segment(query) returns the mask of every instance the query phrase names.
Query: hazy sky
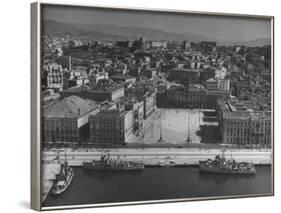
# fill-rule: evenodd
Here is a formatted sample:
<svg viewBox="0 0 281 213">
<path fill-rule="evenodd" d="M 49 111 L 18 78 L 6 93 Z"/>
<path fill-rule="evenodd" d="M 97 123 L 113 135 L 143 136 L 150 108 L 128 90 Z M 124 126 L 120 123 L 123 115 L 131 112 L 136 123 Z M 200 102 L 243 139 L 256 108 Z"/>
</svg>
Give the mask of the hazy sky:
<svg viewBox="0 0 281 213">
<path fill-rule="evenodd" d="M 220 39 L 225 40 L 250 40 L 258 38 L 271 38 L 271 24 L 269 19 L 247 18 L 233 17 L 219 16 L 182 14 L 166 13 L 161 12 L 157 13 L 144 11 L 112 10 L 108 10 L 85 7 L 73 7 L 44 5 L 42 15 L 44 20 L 53 20 L 71 23 L 79 23 L 102 24 L 110 25 L 139 27 L 162 30 L 168 32 L 185 33 L 189 33 L 203 35 L 218 40 Z"/>
</svg>

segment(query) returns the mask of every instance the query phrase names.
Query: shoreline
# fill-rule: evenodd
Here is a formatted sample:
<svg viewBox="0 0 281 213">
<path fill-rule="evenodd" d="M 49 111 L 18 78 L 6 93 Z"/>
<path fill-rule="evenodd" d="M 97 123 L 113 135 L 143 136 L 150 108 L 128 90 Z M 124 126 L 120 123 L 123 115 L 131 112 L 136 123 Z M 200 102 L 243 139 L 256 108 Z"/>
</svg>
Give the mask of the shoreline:
<svg viewBox="0 0 281 213">
<path fill-rule="evenodd" d="M 166 148 L 150 148 L 145 149 L 98 149 L 76 150 L 67 149 L 63 150 L 43 151 L 42 156 L 42 162 L 46 164 L 58 164 L 65 161 L 65 157 L 70 166 L 77 166 L 81 165 L 86 161 L 99 160 L 102 155 L 109 152 L 112 159 L 120 159 L 126 161 L 139 161 L 147 165 L 159 165 L 157 164 L 170 165 L 170 161 L 174 161 L 174 164 L 183 166 L 188 165 L 196 165 L 200 160 L 213 159 L 217 155 L 221 155 L 222 153 L 221 149 L 211 149 L 185 148 L 178 149 Z M 229 149 L 224 152 L 226 159 L 233 159 L 239 162 L 243 161 L 255 164 L 272 164 L 272 150 L 265 149 L 265 150 L 234 149 L 229 150 Z"/>
</svg>

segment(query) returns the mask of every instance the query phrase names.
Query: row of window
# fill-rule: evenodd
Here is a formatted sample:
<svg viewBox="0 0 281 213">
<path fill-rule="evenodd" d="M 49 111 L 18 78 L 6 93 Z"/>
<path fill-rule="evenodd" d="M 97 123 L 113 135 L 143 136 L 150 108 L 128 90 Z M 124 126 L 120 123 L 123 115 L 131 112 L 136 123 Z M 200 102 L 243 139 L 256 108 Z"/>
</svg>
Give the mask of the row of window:
<svg viewBox="0 0 281 213">
<path fill-rule="evenodd" d="M 237 121 L 226 121 L 225 124 L 228 125 L 232 125 L 243 126 L 252 125 L 250 126 L 255 126 L 259 125 L 263 127 L 264 126 L 271 126 L 271 122 L 262 122 L 256 123 L 258 122 L 253 122 L 249 123 L 249 120 L 245 121 L 237 120 L 239 121 L 235 120 Z"/>
<path fill-rule="evenodd" d="M 260 139 L 256 140 L 257 139 L 252 139 L 250 142 L 249 139 L 245 139 L 233 138 L 227 138 L 226 142 L 228 143 L 243 144 L 261 144 L 259 143 L 267 144 L 271 143 L 271 138 Z"/>
</svg>

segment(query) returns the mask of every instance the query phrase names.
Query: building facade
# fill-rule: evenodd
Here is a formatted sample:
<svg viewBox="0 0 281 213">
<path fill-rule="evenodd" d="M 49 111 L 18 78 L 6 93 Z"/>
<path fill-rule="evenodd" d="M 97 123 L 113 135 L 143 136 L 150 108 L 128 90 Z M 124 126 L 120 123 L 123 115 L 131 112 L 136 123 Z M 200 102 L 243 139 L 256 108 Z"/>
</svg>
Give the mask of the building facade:
<svg viewBox="0 0 281 213">
<path fill-rule="evenodd" d="M 133 102 L 129 102 L 125 103 L 125 110 L 130 111 L 128 110 L 132 110 L 133 116 L 133 123 L 134 127 L 133 131 L 135 135 L 139 135 L 143 129 L 144 122 L 143 124 L 144 116 L 144 106 L 143 101 L 139 102 L 135 101 L 136 102 L 131 101 Z"/>
<path fill-rule="evenodd" d="M 243 145 L 250 145 L 271 146 L 271 112 L 257 112 L 237 111 L 235 112 L 227 112 L 223 114 L 223 143 Z"/>
<path fill-rule="evenodd" d="M 199 82 L 200 72 L 200 70 L 194 69 L 193 69 L 176 68 L 169 71 L 169 77 L 167 77 L 171 80 L 178 81 L 180 81 L 185 84 L 195 84 Z"/>
<path fill-rule="evenodd" d="M 90 141 L 97 144 L 113 144 L 120 145 L 125 144 L 130 137 L 133 136 L 134 127 L 133 118 L 133 110 L 128 111 L 116 109 L 117 110 L 103 110 L 95 115 L 90 117 Z"/>
<path fill-rule="evenodd" d="M 229 91 L 230 87 L 230 80 L 228 79 L 217 79 L 211 78 L 206 81 L 206 89 L 212 91 L 218 90 L 222 90 Z"/>
<path fill-rule="evenodd" d="M 95 102 L 90 100 L 86 100 L 76 96 L 70 96 L 45 107 L 43 110 L 44 113 L 43 118 L 43 125 L 42 138 L 44 142 L 54 142 L 52 143 L 61 142 L 78 142 L 86 140 L 89 135 L 89 116 L 98 113 L 99 109 Z"/>
<path fill-rule="evenodd" d="M 157 104 L 156 91 L 153 91 L 155 92 L 145 94 L 142 99 L 143 103 L 143 114 L 145 120 L 157 107 Z"/>
<path fill-rule="evenodd" d="M 64 70 L 62 66 L 55 63 L 51 63 L 43 66 L 43 72 L 47 73 L 47 86 L 48 88 L 61 90 L 63 88 L 64 82 Z"/>
</svg>

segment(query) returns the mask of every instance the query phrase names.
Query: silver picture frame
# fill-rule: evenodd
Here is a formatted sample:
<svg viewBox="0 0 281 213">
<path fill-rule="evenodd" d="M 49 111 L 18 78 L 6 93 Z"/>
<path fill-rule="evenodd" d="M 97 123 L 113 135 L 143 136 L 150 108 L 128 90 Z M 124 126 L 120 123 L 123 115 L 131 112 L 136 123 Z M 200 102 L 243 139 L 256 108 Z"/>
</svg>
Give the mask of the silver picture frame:
<svg viewBox="0 0 281 213">
<path fill-rule="evenodd" d="M 112 206 L 133 205 L 147 204 L 160 203 L 179 202 L 203 200 L 239 198 L 249 197 L 274 196 L 274 16 L 262 15 L 237 14 L 223 13 L 219 13 L 203 11 L 171 10 L 145 8 L 123 7 L 111 7 L 98 5 L 72 4 L 67 5 L 63 4 L 45 1 L 31 3 L 31 199 L 31 208 L 38 211 L 46 210 L 79 208 L 100 207 Z M 68 6 L 84 8 L 91 8 L 107 10 L 137 12 L 142 11 L 151 13 L 178 14 L 184 15 L 185 14 L 200 16 L 208 15 L 210 16 L 229 17 L 237 17 L 263 19 L 270 20 L 271 24 L 271 104 L 271 120 L 272 124 L 271 131 L 272 148 L 271 183 L 271 192 L 264 194 L 237 195 L 221 196 L 193 197 L 195 198 L 168 199 L 154 200 L 106 203 L 90 204 L 82 204 L 65 205 L 46 207 L 42 207 L 42 170 L 41 166 L 42 158 L 42 110 L 41 103 L 42 99 L 41 88 L 41 59 L 42 47 L 41 43 L 42 29 L 42 7 L 45 5 L 60 6 Z"/>
</svg>

